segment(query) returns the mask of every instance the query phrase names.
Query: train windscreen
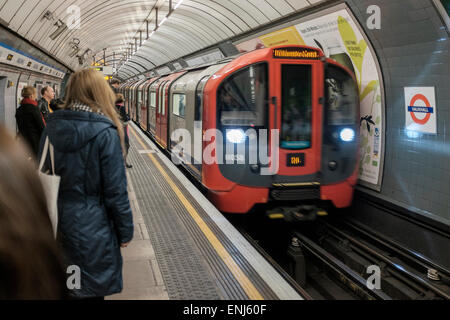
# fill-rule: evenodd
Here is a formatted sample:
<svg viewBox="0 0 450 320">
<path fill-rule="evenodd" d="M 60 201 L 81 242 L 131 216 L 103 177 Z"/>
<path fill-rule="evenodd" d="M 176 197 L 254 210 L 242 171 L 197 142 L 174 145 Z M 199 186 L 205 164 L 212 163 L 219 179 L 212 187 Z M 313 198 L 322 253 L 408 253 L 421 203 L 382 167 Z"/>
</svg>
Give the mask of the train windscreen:
<svg viewBox="0 0 450 320">
<path fill-rule="evenodd" d="M 327 99 L 326 108 L 327 112 L 326 117 L 327 125 L 336 126 L 355 125 L 356 112 L 358 101 L 358 92 L 356 83 L 346 71 L 336 66 L 329 64 L 326 70 L 326 87 Z"/>
<path fill-rule="evenodd" d="M 310 148 L 312 136 L 311 132 L 312 116 L 312 69 L 311 65 L 298 65 L 290 64 L 282 66 L 282 116 L 281 139 L 281 148 L 286 149 L 300 150 Z"/>
<path fill-rule="evenodd" d="M 268 107 L 268 67 L 266 63 L 253 65 L 246 68 L 229 77 L 221 86 L 218 91 L 218 111 L 220 122 L 222 126 L 234 126 L 261 127 L 266 125 L 266 118 Z"/>
</svg>

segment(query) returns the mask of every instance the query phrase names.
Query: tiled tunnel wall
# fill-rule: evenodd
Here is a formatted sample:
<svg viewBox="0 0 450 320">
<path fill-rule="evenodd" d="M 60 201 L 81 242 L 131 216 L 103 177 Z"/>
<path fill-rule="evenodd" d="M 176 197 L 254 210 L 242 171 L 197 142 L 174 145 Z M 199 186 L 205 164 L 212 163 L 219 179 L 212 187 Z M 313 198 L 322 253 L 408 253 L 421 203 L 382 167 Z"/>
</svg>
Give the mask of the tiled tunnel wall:
<svg viewBox="0 0 450 320">
<path fill-rule="evenodd" d="M 450 224 L 450 44 L 449 33 L 432 0 L 380 0 L 376 1 L 358 0 L 351 0 L 347 2 L 371 41 L 380 62 L 384 79 L 386 104 L 386 148 L 384 172 L 381 196 L 389 200 L 393 200 L 432 215 L 445 223 Z M 404 87 L 435 87 L 437 110 L 437 135 L 421 134 L 416 137 L 408 137 L 405 122 L 405 100 Z M 365 24 L 369 16 L 366 12 L 367 7 L 376 3 L 381 9 L 381 18 L 382 24 L 380 30 L 369 30 Z"/>
</svg>

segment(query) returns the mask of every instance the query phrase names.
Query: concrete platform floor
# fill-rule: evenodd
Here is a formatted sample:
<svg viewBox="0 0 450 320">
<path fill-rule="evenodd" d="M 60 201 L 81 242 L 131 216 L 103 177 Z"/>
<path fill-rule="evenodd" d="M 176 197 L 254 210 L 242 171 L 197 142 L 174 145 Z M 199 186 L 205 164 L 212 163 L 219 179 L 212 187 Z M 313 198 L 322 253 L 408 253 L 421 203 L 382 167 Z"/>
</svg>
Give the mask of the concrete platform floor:
<svg viewBox="0 0 450 320">
<path fill-rule="evenodd" d="M 124 288 L 122 293 L 105 298 L 108 300 L 169 300 L 166 288 L 164 284 L 163 280 L 150 239 L 144 219 L 138 203 L 130 177 L 128 177 L 129 195 L 131 205 L 133 213 L 133 217 L 135 229 L 134 238 L 128 248 L 122 249 L 124 264 L 123 270 Z"/>
</svg>

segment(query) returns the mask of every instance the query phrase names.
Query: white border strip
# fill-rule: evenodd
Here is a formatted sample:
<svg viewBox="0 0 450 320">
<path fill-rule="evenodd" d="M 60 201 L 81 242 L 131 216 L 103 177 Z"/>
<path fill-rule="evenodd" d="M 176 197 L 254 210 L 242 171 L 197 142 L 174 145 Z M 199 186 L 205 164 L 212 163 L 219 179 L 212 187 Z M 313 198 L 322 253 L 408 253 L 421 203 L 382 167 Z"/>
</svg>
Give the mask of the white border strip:
<svg viewBox="0 0 450 320">
<path fill-rule="evenodd" d="M 213 205 L 180 171 L 166 156 L 159 152 L 157 154 L 160 159 L 175 176 L 191 195 L 202 207 L 206 212 L 244 257 L 247 261 L 251 262 L 252 267 L 269 286 L 274 292 L 280 300 L 305 300 L 289 284 L 259 253 Z M 156 150 L 156 145 L 132 122 L 133 127 L 150 147 Z"/>
</svg>

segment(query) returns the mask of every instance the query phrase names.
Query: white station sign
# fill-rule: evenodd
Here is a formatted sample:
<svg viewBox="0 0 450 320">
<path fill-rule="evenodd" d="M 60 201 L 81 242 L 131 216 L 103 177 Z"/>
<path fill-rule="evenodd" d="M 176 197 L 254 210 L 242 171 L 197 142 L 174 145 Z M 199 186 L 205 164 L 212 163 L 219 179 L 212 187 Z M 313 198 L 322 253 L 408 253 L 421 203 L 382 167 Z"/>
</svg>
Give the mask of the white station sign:
<svg viewBox="0 0 450 320">
<path fill-rule="evenodd" d="M 435 87 L 405 87 L 406 123 L 406 129 L 410 131 L 423 132 L 421 133 L 437 134 L 437 109 L 435 93 Z"/>
</svg>

